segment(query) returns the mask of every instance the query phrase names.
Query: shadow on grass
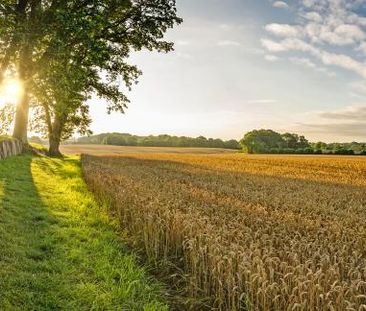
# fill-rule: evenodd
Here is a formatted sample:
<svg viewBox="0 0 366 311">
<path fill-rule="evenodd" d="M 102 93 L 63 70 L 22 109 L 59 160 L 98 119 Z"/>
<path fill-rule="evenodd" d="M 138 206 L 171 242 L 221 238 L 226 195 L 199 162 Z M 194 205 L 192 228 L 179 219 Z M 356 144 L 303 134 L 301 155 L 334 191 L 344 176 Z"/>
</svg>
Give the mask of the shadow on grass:
<svg viewBox="0 0 366 311">
<path fill-rule="evenodd" d="M 161 286 L 147 276 L 144 269 L 138 266 L 135 257 L 127 253 L 121 240 L 117 237 L 114 224 L 111 223 L 105 210 L 98 205 L 93 196 L 88 190 L 81 176 L 80 164 L 78 158 L 54 159 L 43 157 L 21 156 L 0 161 L 0 310 L 168 310 L 164 304 Z"/>
<path fill-rule="evenodd" d="M 24 310 L 55 309 L 62 307 L 54 293 L 62 292 L 63 283 L 56 279 L 55 265 L 50 265 L 51 261 L 55 259 L 55 244 L 57 239 L 54 230 L 57 220 L 49 214 L 47 208 L 42 201 L 33 180 L 31 168 L 32 156 L 22 156 L 0 161 L 0 179 L 2 186 L 0 193 L 0 301 L 0 310 L 15 309 Z"/>
</svg>

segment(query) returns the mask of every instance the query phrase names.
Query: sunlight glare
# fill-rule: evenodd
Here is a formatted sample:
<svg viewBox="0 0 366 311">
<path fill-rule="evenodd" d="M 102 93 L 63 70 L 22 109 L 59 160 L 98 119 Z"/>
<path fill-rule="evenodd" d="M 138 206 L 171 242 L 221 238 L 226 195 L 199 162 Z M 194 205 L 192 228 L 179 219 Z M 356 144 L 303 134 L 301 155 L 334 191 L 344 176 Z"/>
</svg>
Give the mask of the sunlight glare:
<svg viewBox="0 0 366 311">
<path fill-rule="evenodd" d="M 21 96 L 23 92 L 23 88 L 22 83 L 17 79 L 13 78 L 11 79 L 7 79 L 5 80 L 0 88 L 0 107 L 1 107 L 7 104 L 11 104 L 16 105 Z"/>
</svg>

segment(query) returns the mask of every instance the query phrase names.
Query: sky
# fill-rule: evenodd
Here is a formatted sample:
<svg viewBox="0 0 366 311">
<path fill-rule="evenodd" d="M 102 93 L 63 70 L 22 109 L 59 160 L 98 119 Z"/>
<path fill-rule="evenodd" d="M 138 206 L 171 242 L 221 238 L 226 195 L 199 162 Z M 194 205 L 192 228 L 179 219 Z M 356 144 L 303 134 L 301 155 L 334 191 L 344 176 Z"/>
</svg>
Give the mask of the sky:
<svg viewBox="0 0 366 311">
<path fill-rule="evenodd" d="M 137 65 L 144 72 L 138 83 L 128 95 L 131 102 L 124 115 L 117 113 L 107 116 L 105 103 L 94 97 L 90 103 L 93 122 L 91 128 L 94 133 L 109 132 L 126 132 L 139 135 L 164 134 L 213 137 L 227 139 L 240 139 L 244 133 L 253 129 L 269 128 L 282 132 L 288 131 L 303 134 L 312 141 L 366 141 L 366 16 L 366 0 L 290 0 L 282 1 L 260 0 L 177 0 L 178 13 L 184 20 L 183 24 L 168 32 L 166 38 L 175 42 L 175 51 L 168 54 L 141 52 L 131 56 L 130 62 Z"/>
</svg>

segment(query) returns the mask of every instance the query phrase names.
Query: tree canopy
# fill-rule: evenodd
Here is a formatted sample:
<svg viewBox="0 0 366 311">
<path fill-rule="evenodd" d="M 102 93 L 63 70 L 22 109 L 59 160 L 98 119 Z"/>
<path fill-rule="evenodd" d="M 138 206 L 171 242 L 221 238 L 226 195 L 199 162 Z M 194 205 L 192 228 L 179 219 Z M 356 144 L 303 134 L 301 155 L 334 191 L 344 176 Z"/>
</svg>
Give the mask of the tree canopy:
<svg viewBox="0 0 366 311">
<path fill-rule="evenodd" d="M 262 129 L 258 130 L 254 130 L 245 134 L 243 138 L 240 143 L 245 151 L 249 153 L 278 153 L 283 150 L 287 150 L 287 152 L 292 153 L 297 150 L 302 150 L 305 152 L 307 148 L 311 147 L 308 141 L 304 136 L 300 136 L 296 134 L 287 133 L 281 134 L 269 129 Z"/>
<path fill-rule="evenodd" d="M 14 136 L 26 142 L 28 114 L 30 104 L 36 107 L 36 128 L 46 130 L 50 139 L 50 145 L 54 144 L 54 151 L 58 151 L 58 144 L 63 137 L 67 137 L 76 129 L 85 134 L 90 122 L 86 100 L 93 94 L 108 101 L 108 112 L 116 111 L 123 112 L 129 102 L 126 93 L 136 81 L 141 72 L 137 67 L 127 62 L 131 52 L 146 49 L 151 51 L 168 52 L 173 49 L 173 43 L 164 40 L 164 35 L 167 30 L 182 21 L 177 15 L 175 0 L 61 0 L 21 0 L 17 1 L 7 0 L 0 3 L 0 69 L 3 73 L 11 71 L 24 82 L 25 94 L 16 112 Z"/>
<path fill-rule="evenodd" d="M 219 139 L 208 138 L 201 136 L 195 138 L 183 136 L 158 135 L 140 136 L 123 133 L 104 133 L 97 135 L 82 137 L 77 140 L 77 143 L 86 144 L 101 144 L 123 146 L 139 146 L 162 147 L 192 147 L 215 148 L 240 149 L 240 144 L 235 139 L 226 141 Z"/>
<path fill-rule="evenodd" d="M 269 129 L 252 130 L 245 134 L 243 138 L 240 142 L 240 144 L 245 152 L 253 154 L 322 154 L 355 155 L 366 155 L 366 143 L 353 142 L 349 143 L 328 143 L 322 142 L 310 143 L 304 136 L 291 133 L 287 133 L 281 134 Z"/>
</svg>

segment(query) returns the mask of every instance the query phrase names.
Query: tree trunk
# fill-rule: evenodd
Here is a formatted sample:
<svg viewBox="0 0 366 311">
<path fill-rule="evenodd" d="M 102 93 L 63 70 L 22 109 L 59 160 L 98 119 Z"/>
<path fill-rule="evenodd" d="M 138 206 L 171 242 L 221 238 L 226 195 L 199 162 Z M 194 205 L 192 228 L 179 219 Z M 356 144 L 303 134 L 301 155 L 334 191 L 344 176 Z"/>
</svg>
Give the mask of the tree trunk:
<svg viewBox="0 0 366 311">
<path fill-rule="evenodd" d="M 24 91 L 20 101 L 17 106 L 16 111 L 14 129 L 13 133 L 13 137 L 21 141 L 24 145 L 28 145 L 27 130 L 28 126 L 29 108 L 29 97 L 26 91 Z"/>
<path fill-rule="evenodd" d="M 62 154 L 59 149 L 61 141 L 62 132 L 64 124 L 64 118 L 65 117 L 56 115 L 52 126 L 52 130 L 49 134 L 49 155 L 55 157 L 62 157 Z"/>
<path fill-rule="evenodd" d="M 54 137 L 50 136 L 49 141 L 49 155 L 53 157 L 62 157 L 62 154 L 59 149 L 60 145 L 60 139 L 58 139 Z"/>
<path fill-rule="evenodd" d="M 31 56 L 30 50 L 31 52 L 30 46 L 25 45 L 22 49 L 20 53 L 18 70 L 19 74 L 19 78 L 24 87 L 23 92 L 16 109 L 15 122 L 14 126 L 13 137 L 21 141 L 24 145 L 28 145 L 27 131 L 28 129 L 29 105 L 30 98 L 28 92 L 29 91 L 28 87 L 27 82 L 29 75 L 30 70 L 29 65 L 31 63 L 30 54 Z"/>
<path fill-rule="evenodd" d="M 32 29 L 26 29 L 28 32 L 24 39 L 20 44 L 20 48 L 18 68 L 19 79 L 23 84 L 23 93 L 17 105 L 14 126 L 13 137 L 21 141 L 26 147 L 28 144 L 28 140 L 27 136 L 29 112 L 29 105 L 30 99 L 29 95 L 28 80 L 31 75 L 32 57 L 32 51 L 34 43 L 32 37 Z M 27 8 L 30 3 L 30 0 L 19 0 L 16 5 L 17 21 L 21 25 L 27 18 Z M 34 20 L 37 7 L 39 6 L 39 1 L 33 1 L 30 10 L 31 14 L 30 18 Z M 3 63 L 4 68 L 0 69 L 6 70 L 7 63 L 10 59 L 10 55 L 7 55 L 6 62 Z"/>
</svg>

